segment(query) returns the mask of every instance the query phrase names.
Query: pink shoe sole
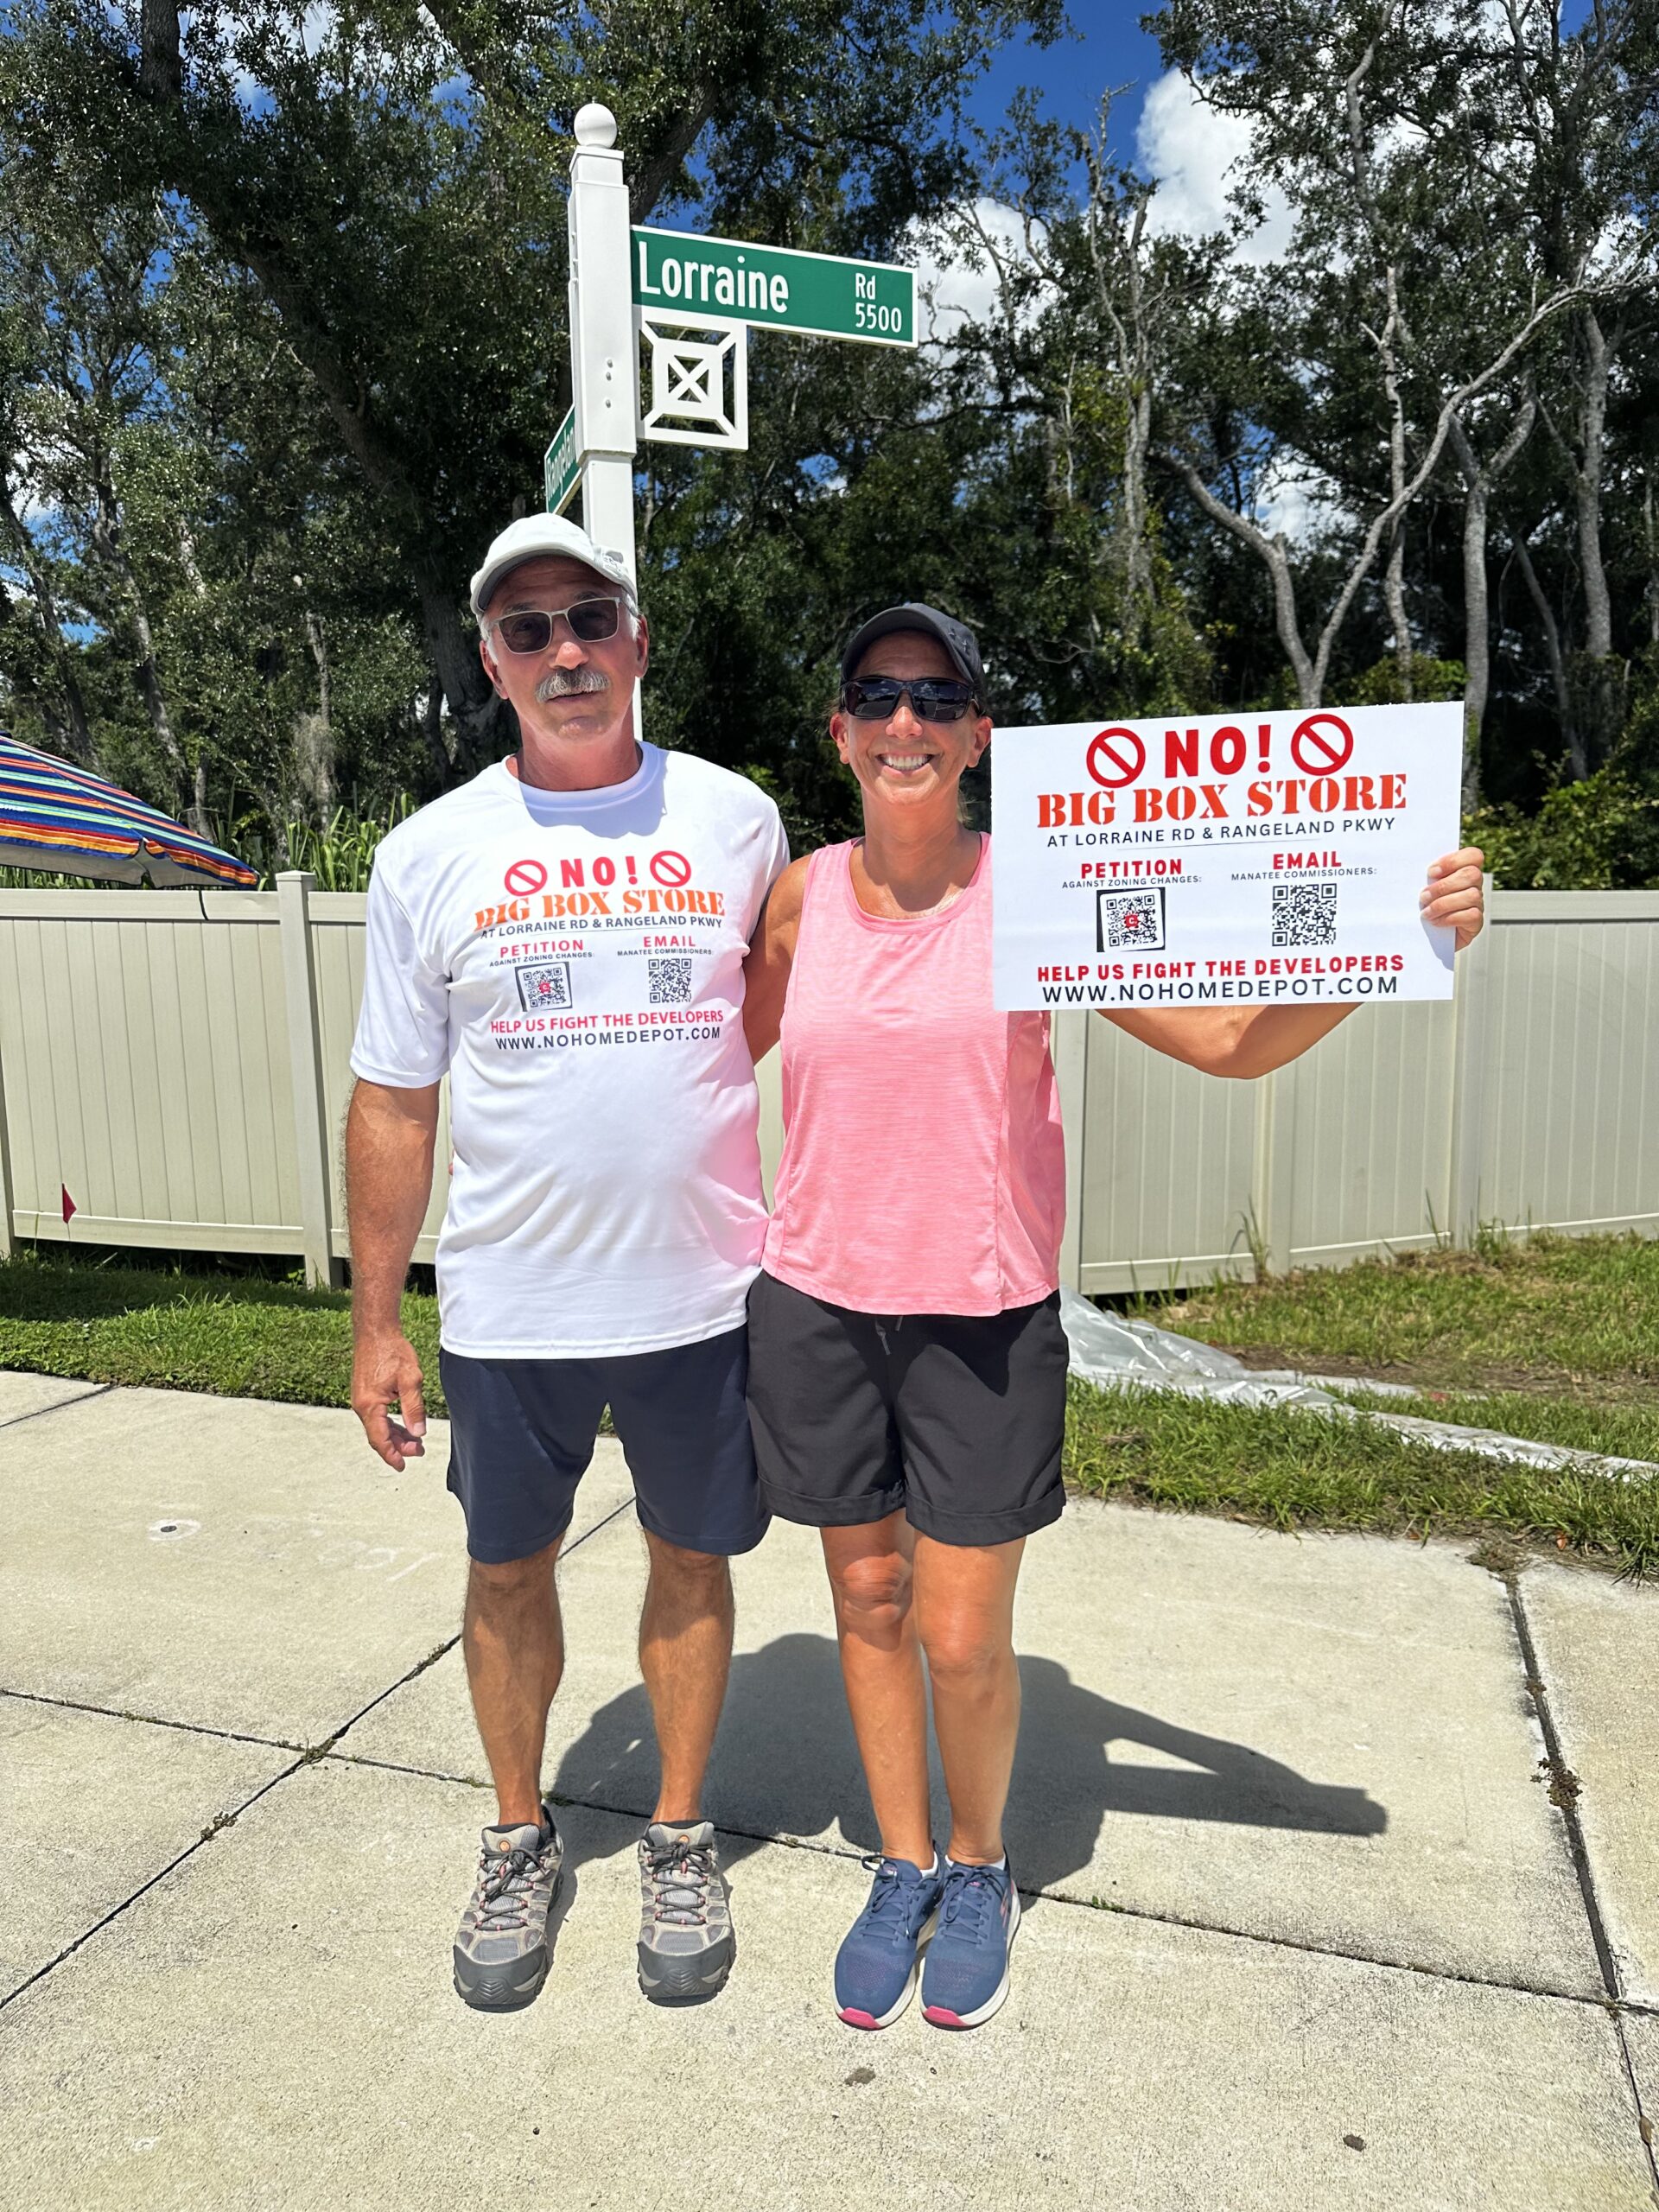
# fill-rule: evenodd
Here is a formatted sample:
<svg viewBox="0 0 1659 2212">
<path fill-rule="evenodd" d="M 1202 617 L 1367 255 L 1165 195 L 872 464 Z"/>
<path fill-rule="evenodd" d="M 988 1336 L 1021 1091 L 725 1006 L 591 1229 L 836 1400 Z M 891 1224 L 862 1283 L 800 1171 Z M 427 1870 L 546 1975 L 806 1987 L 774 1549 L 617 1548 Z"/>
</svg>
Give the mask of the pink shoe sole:
<svg viewBox="0 0 1659 2212">
<path fill-rule="evenodd" d="M 838 2018 L 849 2027 L 869 2031 L 880 2031 L 884 2023 L 865 2012 L 852 2008 L 839 2011 Z"/>
</svg>

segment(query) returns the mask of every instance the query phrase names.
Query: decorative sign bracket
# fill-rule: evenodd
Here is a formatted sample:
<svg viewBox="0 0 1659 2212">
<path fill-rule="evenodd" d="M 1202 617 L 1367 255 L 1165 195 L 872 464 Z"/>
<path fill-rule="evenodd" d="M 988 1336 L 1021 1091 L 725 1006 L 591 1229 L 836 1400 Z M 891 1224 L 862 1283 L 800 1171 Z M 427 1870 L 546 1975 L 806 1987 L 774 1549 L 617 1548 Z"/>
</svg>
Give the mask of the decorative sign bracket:
<svg viewBox="0 0 1659 2212">
<path fill-rule="evenodd" d="M 641 435 L 650 441 L 747 450 L 747 325 L 719 318 L 667 315 L 636 311 L 636 326 L 648 346 L 650 359 L 649 405 L 641 407 Z"/>
</svg>

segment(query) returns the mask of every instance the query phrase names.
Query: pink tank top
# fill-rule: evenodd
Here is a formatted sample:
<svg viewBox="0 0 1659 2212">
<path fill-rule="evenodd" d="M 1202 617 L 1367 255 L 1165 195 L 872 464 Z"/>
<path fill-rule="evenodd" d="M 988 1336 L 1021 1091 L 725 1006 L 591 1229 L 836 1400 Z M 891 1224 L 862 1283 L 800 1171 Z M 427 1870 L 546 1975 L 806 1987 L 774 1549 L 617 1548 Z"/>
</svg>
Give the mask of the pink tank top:
<svg viewBox="0 0 1659 2212">
<path fill-rule="evenodd" d="M 970 884 L 938 913 L 897 920 L 865 914 L 854 894 L 848 842 L 811 855 L 781 1030 L 784 1144 L 762 1265 L 776 1279 L 835 1305 L 869 1313 L 985 1315 L 1041 1300 L 1055 1289 L 1065 1201 L 1063 1138 L 1046 1014 L 997 1012 L 992 1004 L 989 838 Z"/>
</svg>

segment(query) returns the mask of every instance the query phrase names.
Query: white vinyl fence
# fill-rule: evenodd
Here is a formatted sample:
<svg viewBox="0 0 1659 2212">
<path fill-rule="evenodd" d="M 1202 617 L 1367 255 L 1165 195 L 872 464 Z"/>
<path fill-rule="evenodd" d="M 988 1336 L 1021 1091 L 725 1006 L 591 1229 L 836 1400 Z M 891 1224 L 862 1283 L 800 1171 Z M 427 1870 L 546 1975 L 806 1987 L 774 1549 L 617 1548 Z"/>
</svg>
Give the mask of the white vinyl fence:
<svg viewBox="0 0 1659 2212">
<path fill-rule="evenodd" d="M 1266 1268 L 1341 1264 L 1366 1253 L 1470 1238 L 1478 1225 L 1659 1231 L 1659 893 L 1496 893 L 1490 927 L 1462 962 L 1453 1004 L 1365 1007 L 1297 1065 L 1253 1084 L 1222 1083 L 1167 1062 L 1090 1014 L 1056 1016 L 1055 1047 L 1069 1141 L 1069 1222 L 1062 1279 L 1084 1294 L 1174 1287 Z M 300 1254 L 312 1281 L 337 1281 L 348 1246 L 340 1190 L 338 1138 L 352 1082 L 347 1058 L 362 979 L 364 897 L 315 892 L 307 876 L 286 875 L 275 893 L 0 891 L 0 1251 L 18 1236 L 84 1243 Z M 779 1142 L 775 1054 L 762 1071 L 762 1150 L 770 1174 Z M 442 1216 L 448 1145 L 441 1130 L 438 1173 L 416 1257 L 429 1260 Z"/>
</svg>

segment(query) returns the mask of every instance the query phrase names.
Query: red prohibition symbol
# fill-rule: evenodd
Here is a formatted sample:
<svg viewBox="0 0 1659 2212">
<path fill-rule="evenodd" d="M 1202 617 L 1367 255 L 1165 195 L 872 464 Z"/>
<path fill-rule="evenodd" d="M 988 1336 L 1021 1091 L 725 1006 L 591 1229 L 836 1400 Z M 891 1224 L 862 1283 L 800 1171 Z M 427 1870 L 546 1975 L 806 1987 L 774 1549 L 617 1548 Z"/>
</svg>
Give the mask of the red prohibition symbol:
<svg viewBox="0 0 1659 2212">
<path fill-rule="evenodd" d="M 1086 767 L 1091 778 L 1104 787 L 1117 788 L 1133 782 L 1142 772 L 1146 757 L 1144 743 L 1136 732 L 1123 727 L 1114 727 L 1102 731 L 1090 743 L 1086 756 Z"/>
<path fill-rule="evenodd" d="M 543 864 L 534 859 L 524 859 L 512 863 L 505 871 L 504 881 L 505 888 L 514 896 L 529 895 L 543 889 L 548 881 L 548 871 Z"/>
<path fill-rule="evenodd" d="M 669 887 L 681 887 L 688 882 L 691 873 L 690 862 L 683 855 L 673 850 L 653 852 L 649 860 L 650 873 L 658 883 Z"/>
<path fill-rule="evenodd" d="M 1325 776 L 1343 767 L 1351 756 L 1354 738 L 1347 723 L 1335 713 L 1322 712 L 1308 715 L 1298 725 L 1290 740 L 1290 749 L 1296 764 L 1311 776 Z"/>
</svg>

